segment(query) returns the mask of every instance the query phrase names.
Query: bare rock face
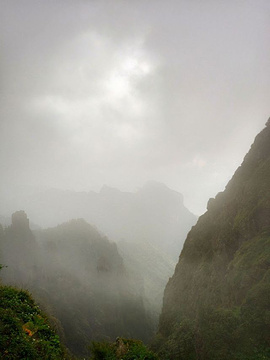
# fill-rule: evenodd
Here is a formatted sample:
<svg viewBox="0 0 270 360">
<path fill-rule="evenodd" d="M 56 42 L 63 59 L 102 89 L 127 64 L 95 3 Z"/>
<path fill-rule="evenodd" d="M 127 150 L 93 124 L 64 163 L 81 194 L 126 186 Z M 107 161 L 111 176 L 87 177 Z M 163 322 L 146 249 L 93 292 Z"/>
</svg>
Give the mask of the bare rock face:
<svg viewBox="0 0 270 360">
<path fill-rule="evenodd" d="M 201 216 L 188 235 L 173 276 L 169 281 L 165 290 L 163 308 L 159 325 L 159 332 L 156 338 L 155 349 L 159 351 L 161 357 L 171 360 L 193 359 L 208 360 L 217 359 L 221 360 L 250 358 L 248 359 L 269 358 L 270 343 L 269 338 L 270 329 L 269 316 L 270 281 L 270 135 L 270 121 L 268 120 L 266 127 L 256 138 L 249 152 L 224 191 L 209 201 L 207 212 Z"/>
</svg>

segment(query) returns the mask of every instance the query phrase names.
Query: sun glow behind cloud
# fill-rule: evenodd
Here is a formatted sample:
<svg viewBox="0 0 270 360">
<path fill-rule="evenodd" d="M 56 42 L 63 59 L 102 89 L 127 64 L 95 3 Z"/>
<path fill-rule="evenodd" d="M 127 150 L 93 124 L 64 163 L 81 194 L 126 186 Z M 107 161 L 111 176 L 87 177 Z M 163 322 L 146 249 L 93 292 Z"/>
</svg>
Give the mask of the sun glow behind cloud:
<svg viewBox="0 0 270 360">
<path fill-rule="evenodd" d="M 109 149 L 111 141 L 124 142 L 129 148 L 135 143 L 146 137 L 144 120 L 146 105 L 141 95 L 137 90 L 138 84 L 155 71 L 155 67 L 148 58 L 143 49 L 143 41 L 135 39 L 133 43 L 120 49 L 112 49 L 108 44 L 108 40 L 90 33 L 79 38 L 73 42 L 73 48 L 68 50 L 73 52 L 74 64 L 69 57 L 68 63 L 63 62 L 63 66 L 57 71 L 52 71 L 50 75 L 52 83 L 56 83 L 59 90 L 52 94 L 43 94 L 31 99 L 30 107 L 37 113 L 47 114 L 49 119 L 60 126 L 65 125 L 65 131 L 70 133 L 70 144 L 88 151 L 91 155 L 92 143 L 98 139 L 104 139 Z M 87 46 L 92 48 L 91 52 L 85 51 L 85 57 L 78 59 L 75 52 Z M 105 63 L 100 65 L 103 70 L 96 74 L 95 70 L 101 53 Z M 70 92 L 70 83 L 76 85 Z M 98 145 L 95 149 L 102 149 Z"/>
<path fill-rule="evenodd" d="M 3 70 L 1 85 L 4 95 L 1 107 L 1 160 L 4 166 L 2 182 L 16 185 L 19 171 L 20 183 L 89 190 L 92 184 L 98 187 L 104 183 L 121 188 L 141 186 L 143 182 L 153 179 L 164 182 L 189 198 L 189 204 L 197 202 L 196 208 L 202 208 L 209 198 L 219 191 L 242 159 L 257 132 L 261 130 L 269 114 L 268 93 L 269 83 L 269 35 L 268 2 L 264 0 L 253 3 L 238 4 L 231 2 L 213 7 L 210 1 L 203 4 L 199 1 L 142 2 L 107 1 L 89 2 L 39 2 L 27 0 L 28 6 L 6 2 L 0 23 L 5 51 L 1 60 Z"/>
</svg>

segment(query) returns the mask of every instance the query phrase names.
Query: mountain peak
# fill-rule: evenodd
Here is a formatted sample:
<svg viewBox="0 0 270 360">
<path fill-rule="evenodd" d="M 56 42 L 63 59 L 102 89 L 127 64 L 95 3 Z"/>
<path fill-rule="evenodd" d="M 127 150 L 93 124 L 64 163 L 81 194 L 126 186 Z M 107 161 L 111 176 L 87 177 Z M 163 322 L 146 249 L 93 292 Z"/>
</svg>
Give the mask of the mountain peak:
<svg viewBox="0 0 270 360">
<path fill-rule="evenodd" d="M 172 194 L 174 198 L 178 198 L 178 201 L 179 199 L 182 204 L 183 202 L 183 195 L 180 193 L 176 191 L 171 189 L 166 185 L 163 183 L 155 181 L 148 181 L 143 187 L 139 189 L 138 193 L 144 194 L 155 195 L 158 197 L 162 197 L 164 194 L 168 199 Z"/>
<path fill-rule="evenodd" d="M 27 217 L 27 215 L 23 209 L 12 214 L 12 226 L 17 229 L 30 230 L 29 225 L 29 220 Z"/>
</svg>

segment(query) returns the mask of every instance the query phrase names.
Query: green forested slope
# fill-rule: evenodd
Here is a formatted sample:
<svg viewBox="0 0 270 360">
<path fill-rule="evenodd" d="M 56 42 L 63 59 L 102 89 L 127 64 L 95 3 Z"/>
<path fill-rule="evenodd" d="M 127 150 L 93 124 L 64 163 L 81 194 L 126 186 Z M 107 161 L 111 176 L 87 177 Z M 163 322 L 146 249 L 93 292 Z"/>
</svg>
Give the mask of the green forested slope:
<svg viewBox="0 0 270 360">
<path fill-rule="evenodd" d="M 265 359 L 270 358 L 270 231 L 270 120 L 265 128 L 257 137 L 249 152 L 224 191 L 208 202 L 208 210 L 198 221 L 188 235 L 176 269 L 165 290 L 163 310 L 160 320 L 159 332 L 154 345 L 164 359 L 198 359 L 202 360 Z"/>
</svg>

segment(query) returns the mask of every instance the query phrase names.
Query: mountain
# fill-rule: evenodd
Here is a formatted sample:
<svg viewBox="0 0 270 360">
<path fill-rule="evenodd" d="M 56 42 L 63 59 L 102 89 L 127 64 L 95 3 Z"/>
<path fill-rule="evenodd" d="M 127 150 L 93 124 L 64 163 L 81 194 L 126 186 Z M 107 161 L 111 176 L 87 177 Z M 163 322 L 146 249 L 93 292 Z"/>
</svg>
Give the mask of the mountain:
<svg viewBox="0 0 270 360">
<path fill-rule="evenodd" d="M 117 242 L 121 240 L 132 242 L 147 242 L 160 249 L 176 262 L 186 236 L 192 225 L 196 222 L 197 218 L 184 206 L 182 194 L 172 190 L 163 184 L 154 182 L 150 182 L 140 189 L 135 193 L 124 192 L 104 185 L 99 193 L 93 192 L 78 192 L 72 191 L 50 190 L 36 194 L 33 194 L 26 199 L 17 202 L 24 205 L 23 207 L 32 221 L 44 227 L 52 227 L 75 218 L 83 218 L 88 222 L 97 226 L 100 231 L 113 241 Z M 4 209 L 0 209 L 4 214 Z"/>
<path fill-rule="evenodd" d="M 52 227 L 75 218 L 84 218 L 88 222 L 98 227 L 99 231 L 118 244 L 118 248 L 124 261 L 126 267 L 136 280 L 135 288 L 140 288 L 144 295 L 145 303 L 156 326 L 161 311 L 161 307 L 165 285 L 172 274 L 185 238 L 192 225 L 196 222 L 197 218 L 184 206 L 183 195 L 158 182 L 150 182 L 134 193 L 121 191 L 104 185 L 100 192 L 83 192 L 52 190 L 33 194 L 26 199 L 17 199 L 17 203 L 24 206 L 30 218 L 34 223 Z"/>
<path fill-rule="evenodd" d="M 42 308 L 51 316 L 57 319 L 58 329 L 62 339 L 73 354 L 80 356 L 87 356 L 88 352 L 87 348 L 93 340 L 113 340 L 118 336 L 137 338 L 147 342 L 153 333 L 153 327 L 144 305 L 142 288 L 137 288 L 134 279 L 124 266 L 122 258 L 119 254 L 116 244 L 111 242 L 105 237 L 100 235 L 98 231 L 84 220 L 80 219 L 70 221 L 53 228 L 32 232 L 29 227 L 29 221 L 24 211 L 13 213 L 11 226 L 5 229 L 1 228 L 0 239 L 0 262 L 8 267 L 2 269 L 1 276 L 5 284 L 13 285 L 29 289 Z"/>
<path fill-rule="evenodd" d="M 223 192 L 218 194 L 215 199 L 210 199 L 207 212 L 199 218 L 197 223 L 188 234 L 174 274 L 167 284 L 164 296 L 164 302 L 157 335 L 152 348 L 158 350 L 162 359 L 238 360 L 270 359 L 270 251 L 270 118 L 264 130 L 258 134 L 253 145 Z"/>
<path fill-rule="evenodd" d="M 7 227 L 11 225 L 11 220 L 10 216 L 4 216 L 0 215 L 0 224 L 3 226 Z M 35 230 L 40 229 L 42 228 L 38 225 L 31 222 L 29 222 L 29 226 L 31 230 Z"/>
</svg>

